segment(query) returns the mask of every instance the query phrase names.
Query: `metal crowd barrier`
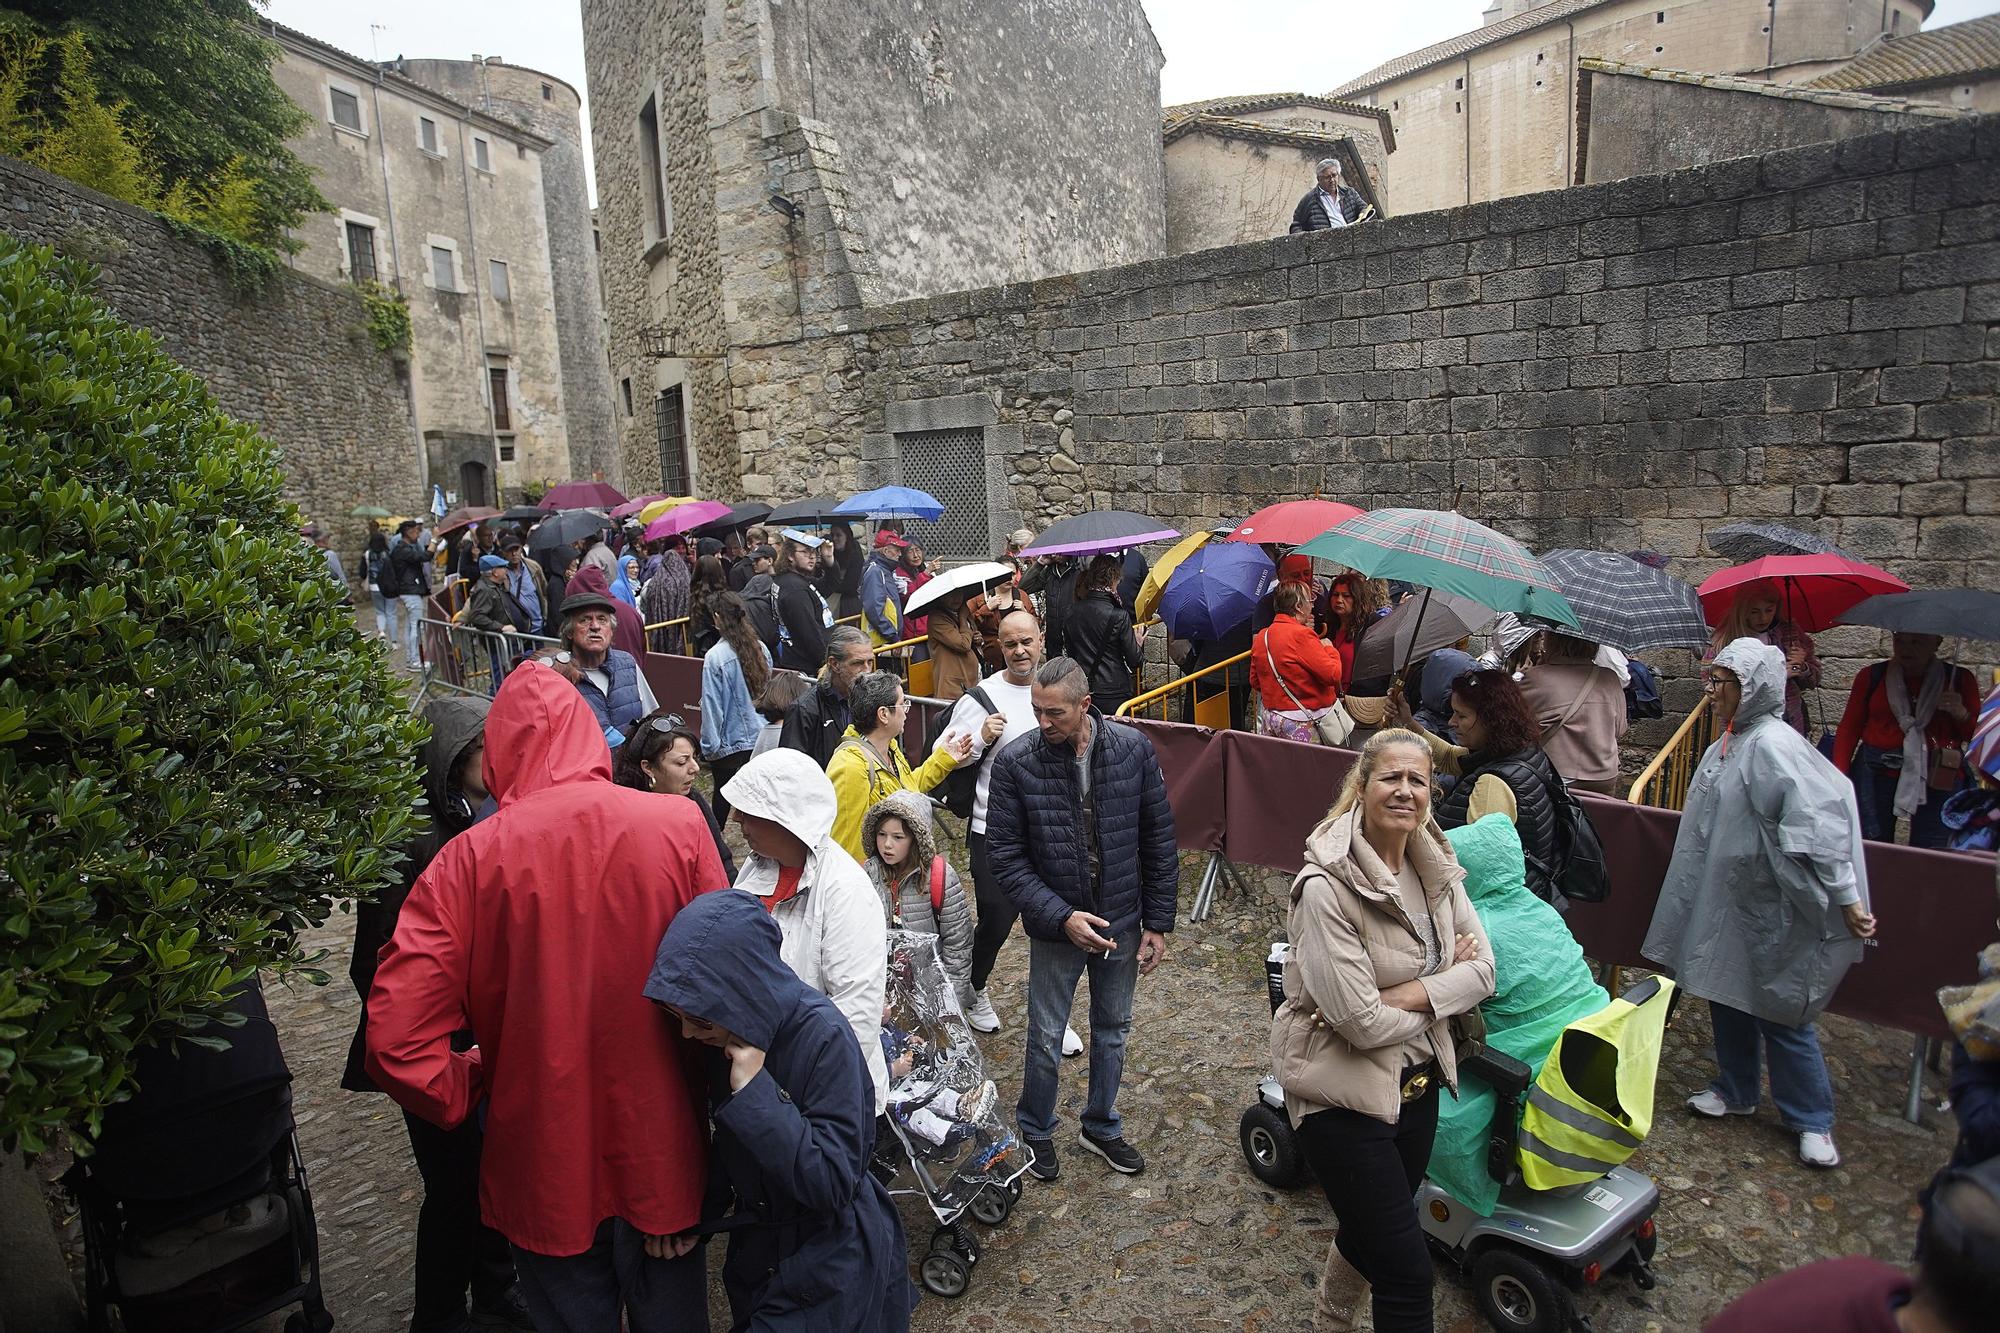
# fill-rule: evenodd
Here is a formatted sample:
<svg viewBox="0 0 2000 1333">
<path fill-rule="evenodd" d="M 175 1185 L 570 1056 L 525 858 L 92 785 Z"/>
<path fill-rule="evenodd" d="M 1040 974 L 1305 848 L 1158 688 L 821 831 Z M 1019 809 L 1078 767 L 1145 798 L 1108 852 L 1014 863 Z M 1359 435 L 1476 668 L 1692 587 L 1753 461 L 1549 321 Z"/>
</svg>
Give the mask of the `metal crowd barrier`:
<svg viewBox="0 0 2000 1333">
<path fill-rule="evenodd" d="M 419 621 L 419 650 L 424 665 L 423 686 L 435 686 L 457 692 L 492 697 L 519 660 L 547 646 L 559 645 L 558 639 L 523 633 L 504 634 L 486 631 L 427 616 Z"/>
<path fill-rule="evenodd" d="M 1168 682 L 1164 685 L 1134 696 L 1119 707 L 1115 715 L 1121 718 L 1152 717 L 1166 721 L 1166 706 L 1184 688 L 1190 690 L 1189 703 L 1185 716 L 1196 725 L 1227 730 L 1232 724 L 1229 691 L 1226 686 L 1226 674 L 1221 681 L 1211 679 L 1248 660 L 1252 653 L 1247 651 Z M 1205 696 L 1196 683 L 1204 680 L 1225 686 Z"/>
<path fill-rule="evenodd" d="M 1632 804 L 1652 806 L 1678 811 L 1684 809 L 1688 787 L 1703 754 L 1716 737 L 1715 714 L 1705 693 L 1666 744 L 1633 782 L 1628 798 Z"/>
</svg>

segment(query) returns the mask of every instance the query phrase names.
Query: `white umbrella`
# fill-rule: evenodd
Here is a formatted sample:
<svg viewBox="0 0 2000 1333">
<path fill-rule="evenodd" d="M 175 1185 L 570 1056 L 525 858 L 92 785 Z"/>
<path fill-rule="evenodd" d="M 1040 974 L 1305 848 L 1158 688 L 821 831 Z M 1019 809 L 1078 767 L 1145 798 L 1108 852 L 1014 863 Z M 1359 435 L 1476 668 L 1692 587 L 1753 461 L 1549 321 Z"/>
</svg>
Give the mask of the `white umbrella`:
<svg viewBox="0 0 2000 1333">
<path fill-rule="evenodd" d="M 903 609 L 904 617 L 919 615 L 928 607 L 950 593 L 979 588 L 1012 578 L 1016 572 L 1010 566 L 996 561 L 982 561 L 955 567 L 932 578 L 910 597 Z"/>
</svg>

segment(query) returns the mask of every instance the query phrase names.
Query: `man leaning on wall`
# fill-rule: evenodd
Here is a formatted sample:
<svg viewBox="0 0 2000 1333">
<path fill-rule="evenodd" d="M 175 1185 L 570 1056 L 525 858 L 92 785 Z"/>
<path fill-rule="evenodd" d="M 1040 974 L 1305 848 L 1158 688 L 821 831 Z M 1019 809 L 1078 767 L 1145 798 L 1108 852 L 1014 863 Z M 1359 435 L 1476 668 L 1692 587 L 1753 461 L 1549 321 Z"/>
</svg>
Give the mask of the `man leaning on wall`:
<svg viewBox="0 0 2000 1333">
<path fill-rule="evenodd" d="M 1337 159 L 1327 158 L 1319 161 L 1316 168 L 1317 184 L 1304 195 L 1295 209 L 1289 230 L 1290 234 L 1343 227 L 1367 220 L 1374 215 L 1374 210 L 1355 189 L 1343 183 L 1343 168 Z"/>
</svg>

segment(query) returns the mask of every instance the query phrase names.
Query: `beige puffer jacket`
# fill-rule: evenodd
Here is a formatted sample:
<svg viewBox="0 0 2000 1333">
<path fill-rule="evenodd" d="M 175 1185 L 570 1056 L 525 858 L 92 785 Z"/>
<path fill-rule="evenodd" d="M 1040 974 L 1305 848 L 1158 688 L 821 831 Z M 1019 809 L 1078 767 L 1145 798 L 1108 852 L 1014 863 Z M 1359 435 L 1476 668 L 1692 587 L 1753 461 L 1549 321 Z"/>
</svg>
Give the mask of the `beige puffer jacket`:
<svg viewBox="0 0 2000 1333">
<path fill-rule="evenodd" d="M 1436 1053 L 1443 1079 L 1456 1092 L 1456 1055 L 1448 1018 L 1474 1009 L 1495 990 L 1493 950 L 1463 887 L 1464 873 L 1434 820 L 1411 839 L 1406 855 L 1423 884 L 1442 952 L 1449 959 L 1457 934 L 1470 933 L 1478 940 L 1478 957 L 1422 978 L 1435 1014 L 1425 1015 L 1382 1005 L 1381 990 L 1419 977 L 1424 961 L 1423 943 L 1403 908 L 1394 877 L 1360 833 L 1359 808 L 1324 821 L 1308 838 L 1306 864 L 1292 886 L 1289 922 L 1290 951 L 1284 974 L 1286 998 L 1273 1019 L 1270 1055 L 1276 1077 L 1285 1090 L 1288 1115 L 1295 1126 L 1308 1114 L 1332 1107 L 1346 1108 L 1394 1124 L 1400 1116 L 1402 1071 Z"/>
</svg>

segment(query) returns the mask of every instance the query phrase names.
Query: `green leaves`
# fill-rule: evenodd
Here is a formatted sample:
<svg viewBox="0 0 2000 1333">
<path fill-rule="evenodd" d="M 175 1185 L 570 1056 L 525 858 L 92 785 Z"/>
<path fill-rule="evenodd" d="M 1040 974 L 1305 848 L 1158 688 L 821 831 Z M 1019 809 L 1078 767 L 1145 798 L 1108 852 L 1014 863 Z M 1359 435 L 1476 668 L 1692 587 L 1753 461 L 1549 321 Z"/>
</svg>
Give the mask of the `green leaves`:
<svg viewBox="0 0 2000 1333">
<path fill-rule="evenodd" d="M 422 732 L 312 551 L 300 542 L 274 451 L 249 428 L 220 414 L 200 382 L 174 366 L 150 336 L 123 325 L 90 297 L 88 270 L 0 235 L 0 540 L 0 1149 L 69 1140 L 82 1151 L 104 1108 L 130 1095 L 134 1048 L 166 1040 L 227 1041 L 211 1017 L 230 988 L 261 967 L 321 977 L 295 939 L 344 900 L 369 897 L 393 877 L 413 828 L 411 763 Z"/>
</svg>

